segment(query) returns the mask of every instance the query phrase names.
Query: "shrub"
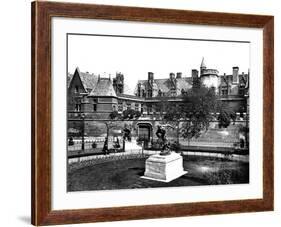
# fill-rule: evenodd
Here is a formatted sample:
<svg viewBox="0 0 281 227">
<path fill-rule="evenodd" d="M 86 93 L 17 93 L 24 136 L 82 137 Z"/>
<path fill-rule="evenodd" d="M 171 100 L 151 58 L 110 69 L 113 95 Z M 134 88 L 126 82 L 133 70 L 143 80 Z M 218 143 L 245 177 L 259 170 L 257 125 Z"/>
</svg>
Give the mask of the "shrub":
<svg viewBox="0 0 281 227">
<path fill-rule="evenodd" d="M 230 122 L 231 118 L 230 113 L 226 111 L 221 111 L 221 112 L 218 117 L 219 124 L 219 128 L 223 127 L 225 128 L 229 126 L 231 121 Z"/>
<path fill-rule="evenodd" d="M 119 115 L 118 111 L 114 111 L 112 112 L 111 112 L 109 116 L 111 120 L 112 119 L 115 119 L 119 117 Z"/>
</svg>

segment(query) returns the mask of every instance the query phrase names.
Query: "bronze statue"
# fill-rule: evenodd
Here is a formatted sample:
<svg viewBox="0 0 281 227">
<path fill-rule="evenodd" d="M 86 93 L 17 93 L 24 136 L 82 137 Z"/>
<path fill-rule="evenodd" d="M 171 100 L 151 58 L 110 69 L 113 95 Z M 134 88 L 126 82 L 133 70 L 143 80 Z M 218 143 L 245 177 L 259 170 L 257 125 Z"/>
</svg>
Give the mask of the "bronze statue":
<svg viewBox="0 0 281 227">
<path fill-rule="evenodd" d="M 130 142 L 131 140 L 131 132 L 125 125 L 125 128 L 123 130 L 123 138 L 126 142 L 126 140 Z"/>
<path fill-rule="evenodd" d="M 161 147 L 161 150 L 160 155 L 169 155 L 170 153 L 170 145 L 166 138 L 166 131 L 163 127 L 159 125 L 157 131 L 156 130 L 156 135 L 158 139 L 158 141 Z"/>
</svg>

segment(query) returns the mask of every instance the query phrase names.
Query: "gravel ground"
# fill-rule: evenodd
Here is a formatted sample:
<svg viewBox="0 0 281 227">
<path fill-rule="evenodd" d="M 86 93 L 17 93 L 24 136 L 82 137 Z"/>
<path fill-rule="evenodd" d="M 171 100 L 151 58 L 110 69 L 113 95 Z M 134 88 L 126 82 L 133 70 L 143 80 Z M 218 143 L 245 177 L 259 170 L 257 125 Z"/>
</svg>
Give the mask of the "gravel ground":
<svg viewBox="0 0 281 227">
<path fill-rule="evenodd" d="M 139 178 L 144 175 L 145 167 L 145 158 L 122 160 L 117 160 L 110 162 L 98 164 L 77 169 L 68 173 L 68 191 L 80 191 L 103 190 L 138 188 L 168 187 L 187 186 L 209 185 L 228 184 L 234 184 L 249 183 L 249 164 L 240 162 L 224 160 L 216 158 L 191 156 L 184 156 L 184 169 L 189 172 L 185 175 L 168 183 L 160 182 Z"/>
</svg>

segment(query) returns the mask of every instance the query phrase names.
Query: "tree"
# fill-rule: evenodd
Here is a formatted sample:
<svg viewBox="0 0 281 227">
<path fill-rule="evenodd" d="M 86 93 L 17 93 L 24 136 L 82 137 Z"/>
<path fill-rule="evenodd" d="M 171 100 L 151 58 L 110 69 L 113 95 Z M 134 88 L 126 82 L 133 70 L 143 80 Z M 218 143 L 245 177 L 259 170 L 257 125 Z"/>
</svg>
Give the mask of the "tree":
<svg viewBox="0 0 281 227">
<path fill-rule="evenodd" d="M 188 139 L 188 144 L 193 137 L 199 137 L 202 131 L 207 130 L 211 121 L 213 117 L 212 114 L 216 111 L 218 103 L 217 102 L 217 97 L 214 88 L 209 88 L 202 86 L 197 87 L 193 88 L 183 94 L 183 104 L 170 103 L 169 106 L 166 110 L 164 117 L 165 120 L 170 122 L 174 121 L 179 122 L 180 120 L 185 122 L 181 126 L 179 130 L 179 134 L 183 137 Z"/>
<path fill-rule="evenodd" d="M 124 120 L 128 119 L 131 120 L 135 118 L 139 118 L 141 115 L 142 114 L 138 111 L 136 111 L 132 109 L 126 109 L 128 110 L 124 110 L 121 116 L 122 119 Z"/>
<path fill-rule="evenodd" d="M 234 125 L 235 123 L 236 117 L 236 113 L 228 107 L 226 103 L 222 101 L 217 101 L 217 111 L 219 114 L 217 121 L 218 119 L 219 128 L 223 127 L 226 128 L 230 125 L 232 119 Z"/>
<path fill-rule="evenodd" d="M 106 127 L 106 137 L 104 145 L 104 148 L 108 148 L 109 133 L 111 129 L 115 128 L 116 126 L 117 128 L 117 124 L 113 121 L 118 119 L 122 116 L 117 112 L 119 111 L 114 111 L 109 114 L 109 120 L 105 121 L 104 122 L 104 123 Z"/>
<path fill-rule="evenodd" d="M 106 135 L 105 146 L 103 146 L 108 148 L 108 142 L 110 130 L 115 128 L 119 126 L 118 125 L 115 121 L 121 120 L 125 120 L 130 119 L 128 120 L 139 118 L 141 115 L 140 111 L 136 111 L 132 109 L 127 109 L 122 112 L 122 114 L 119 114 L 118 111 L 114 111 L 109 114 L 109 120 L 105 121 L 104 122 L 104 123 L 106 127 Z"/>
<path fill-rule="evenodd" d="M 114 111 L 109 114 L 109 118 L 112 120 L 120 117 L 120 113 L 119 115 L 118 111 Z"/>
</svg>

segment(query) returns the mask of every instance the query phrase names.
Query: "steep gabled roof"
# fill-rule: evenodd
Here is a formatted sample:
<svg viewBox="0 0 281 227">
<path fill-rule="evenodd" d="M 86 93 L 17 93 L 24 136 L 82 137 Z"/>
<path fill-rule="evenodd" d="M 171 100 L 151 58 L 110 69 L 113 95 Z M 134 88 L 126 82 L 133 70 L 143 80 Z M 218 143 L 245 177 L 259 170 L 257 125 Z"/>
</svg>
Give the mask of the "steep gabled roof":
<svg viewBox="0 0 281 227">
<path fill-rule="evenodd" d="M 220 81 L 221 85 L 224 84 L 224 83 L 228 85 L 231 84 L 233 79 L 233 75 L 231 73 L 230 75 L 226 75 L 220 76 Z M 248 74 L 239 74 L 239 83 L 242 84 L 246 84 L 248 79 Z"/>
<path fill-rule="evenodd" d="M 168 94 L 173 86 L 171 80 L 168 78 L 164 79 L 154 79 L 154 84 L 157 86 L 153 87 L 157 89 L 157 90 L 161 90 L 161 92 L 166 93 Z M 190 77 L 185 77 L 181 78 L 176 78 L 177 90 L 187 90 L 191 88 L 192 86 L 192 78 Z M 146 80 L 139 80 L 138 83 L 146 87 L 148 86 L 148 81 Z M 137 91 L 136 89 L 135 92 Z"/>
<path fill-rule="evenodd" d="M 93 74 L 88 73 L 80 72 L 80 77 L 83 84 L 84 88 L 88 90 L 92 90 L 95 86 L 98 80 L 98 76 Z"/>
<path fill-rule="evenodd" d="M 228 86 L 229 82 L 229 76 L 225 75 L 224 76 L 220 76 L 220 86 Z"/>
<path fill-rule="evenodd" d="M 85 90 L 88 92 L 91 92 L 96 86 L 98 82 L 98 77 L 97 75 L 86 72 L 81 72 L 78 67 L 75 70 L 74 74 L 68 73 L 67 78 L 67 85 L 69 89 L 70 83 L 72 79 L 76 72 L 77 74 L 78 72 L 81 81 Z M 134 95 L 134 93 L 127 84 L 124 84 L 124 94 L 133 95 Z M 102 80 L 104 79 L 102 78 L 101 78 Z M 106 77 L 105 79 L 107 79 Z"/>
<path fill-rule="evenodd" d="M 177 89 L 181 90 L 180 91 L 184 90 L 186 91 L 191 88 L 192 88 L 192 78 L 190 77 L 183 77 L 185 78 L 180 78 L 176 79 L 177 81 Z"/>
<path fill-rule="evenodd" d="M 160 90 L 165 93 L 169 92 L 170 89 L 172 85 L 171 81 L 168 79 L 158 79 L 154 80 L 154 81 L 157 86 L 157 89 Z"/>
<path fill-rule="evenodd" d="M 79 68 L 77 67 L 75 70 L 74 74 L 72 74 L 68 73 L 67 82 L 69 87 L 74 75 L 77 74 L 78 74 L 83 86 L 86 91 L 90 92 L 95 86 L 97 82 L 98 78 L 98 76 L 93 74 L 91 74 L 87 72 L 80 72 Z"/>
<path fill-rule="evenodd" d="M 107 78 L 100 78 L 100 80 L 99 78 L 95 87 L 94 87 L 89 96 L 95 96 L 99 97 L 104 96 L 112 96 L 116 97 L 116 93 L 113 87 L 111 79 Z"/>
</svg>

